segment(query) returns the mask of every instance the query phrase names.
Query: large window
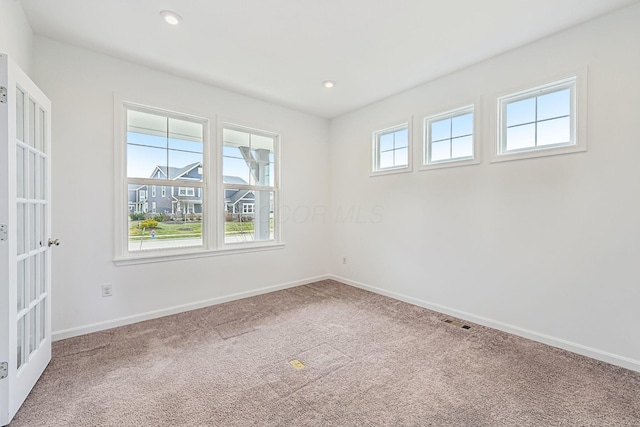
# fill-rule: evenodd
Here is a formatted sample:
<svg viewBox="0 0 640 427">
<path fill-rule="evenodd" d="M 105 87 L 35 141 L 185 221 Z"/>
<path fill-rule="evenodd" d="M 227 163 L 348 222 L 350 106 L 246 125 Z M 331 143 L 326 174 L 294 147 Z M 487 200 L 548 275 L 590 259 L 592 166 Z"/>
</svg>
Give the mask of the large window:
<svg viewBox="0 0 640 427">
<path fill-rule="evenodd" d="M 410 170 L 410 136 L 408 123 L 404 123 L 399 125 L 374 132 L 373 137 L 373 154 L 372 158 L 373 164 L 373 173 L 375 174 Z"/>
<path fill-rule="evenodd" d="M 204 119 L 139 106 L 125 104 L 126 125 L 126 184 L 128 188 L 129 216 L 126 227 L 126 252 L 132 253 L 196 247 L 203 248 L 203 222 L 204 206 L 202 197 L 195 197 L 195 189 L 207 188 L 202 173 L 204 165 L 205 127 L 208 122 Z M 155 191 L 158 186 L 162 188 L 161 192 Z"/>
<path fill-rule="evenodd" d="M 225 123 L 222 134 L 223 142 L 222 152 L 223 160 L 223 192 L 220 206 L 224 207 L 224 244 L 237 244 L 246 242 L 277 241 L 277 221 L 276 202 L 278 195 L 277 156 L 279 141 L 278 135 Z"/>
<path fill-rule="evenodd" d="M 475 145 L 474 106 L 466 107 L 428 117 L 424 121 L 424 129 L 423 164 L 425 168 L 449 166 L 455 166 L 464 164 L 477 163 L 477 155 Z"/>
<path fill-rule="evenodd" d="M 215 144 L 209 141 L 211 119 L 140 105 L 121 100 L 116 104 L 122 114 L 116 114 L 117 125 L 121 130 L 122 142 L 116 146 L 116 171 L 119 182 L 116 192 L 118 207 L 116 213 L 117 229 L 115 261 L 118 265 L 230 253 L 281 247 L 278 223 L 278 154 L 280 138 L 277 134 L 236 125 L 221 124 Z"/>
<path fill-rule="evenodd" d="M 578 139 L 579 122 L 578 117 L 579 110 L 578 77 L 571 77 L 548 84 L 528 89 L 498 98 L 498 128 L 497 157 L 508 157 L 520 158 L 576 151 L 582 151 L 586 148 L 583 135 Z"/>
</svg>

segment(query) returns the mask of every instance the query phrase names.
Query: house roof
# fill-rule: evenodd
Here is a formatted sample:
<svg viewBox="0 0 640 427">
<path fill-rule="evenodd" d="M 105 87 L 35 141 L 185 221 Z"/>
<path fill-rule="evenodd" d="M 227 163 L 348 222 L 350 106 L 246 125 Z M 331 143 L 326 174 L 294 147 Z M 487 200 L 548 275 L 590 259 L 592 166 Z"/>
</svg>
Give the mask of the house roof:
<svg viewBox="0 0 640 427">
<path fill-rule="evenodd" d="M 169 180 L 176 180 L 185 175 L 196 167 L 202 167 L 202 162 L 197 162 L 188 165 L 182 168 L 171 167 L 163 166 L 157 166 L 151 176 L 154 177 L 156 170 L 160 170 L 164 175 L 168 177 Z"/>
<path fill-rule="evenodd" d="M 243 179 L 239 177 L 235 176 L 224 175 L 223 178 L 223 182 L 227 184 L 229 184 L 248 185 L 248 183 Z"/>
<path fill-rule="evenodd" d="M 181 168 L 163 166 L 157 165 L 150 177 L 153 177 L 158 169 L 170 180 L 178 180 L 185 175 L 195 168 L 202 166 L 202 162 L 197 162 L 188 165 Z M 223 182 L 227 184 L 248 185 L 249 183 L 240 177 L 228 175 L 223 175 Z"/>
<path fill-rule="evenodd" d="M 157 165 L 150 177 L 155 176 L 157 169 L 170 179 L 168 180 L 174 181 L 178 180 L 184 176 L 197 167 L 201 167 L 203 162 L 196 162 L 181 168 L 177 168 Z M 222 181 L 227 184 L 249 185 L 249 183 L 243 179 L 238 176 L 228 175 L 222 175 Z"/>
</svg>

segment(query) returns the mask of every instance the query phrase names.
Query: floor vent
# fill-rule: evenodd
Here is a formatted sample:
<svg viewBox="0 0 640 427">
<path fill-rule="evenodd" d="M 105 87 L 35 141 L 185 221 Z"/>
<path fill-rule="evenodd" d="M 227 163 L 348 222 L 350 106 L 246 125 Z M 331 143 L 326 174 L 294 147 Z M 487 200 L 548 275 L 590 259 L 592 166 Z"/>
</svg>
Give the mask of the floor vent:
<svg viewBox="0 0 640 427">
<path fill-rule="evenodd" d="M 444 322 L 463 329 L 467 329 L 467 330 L 471 328 L 470 326 L 456 320 L 446 319 L 445 318 Z"/>
<path fill-rule="evenodd" d="M 289 364 L 298 370 L 304 369 L 305 365 L 303 363 L 296 359 L 289 361 Z"/>
</svg>

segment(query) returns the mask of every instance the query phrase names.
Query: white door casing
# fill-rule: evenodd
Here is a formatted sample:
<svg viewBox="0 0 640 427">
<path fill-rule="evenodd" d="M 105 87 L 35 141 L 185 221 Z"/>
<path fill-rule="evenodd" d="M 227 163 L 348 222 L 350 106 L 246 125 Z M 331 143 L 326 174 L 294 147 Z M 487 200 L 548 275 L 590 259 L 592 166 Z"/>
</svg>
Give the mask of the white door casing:
<svg viewBox="0 0 640 427">
<path fill-rule="evenodd" d="M 0 89 L 7 96 L 0 95 L 0 175 L 0 226 L 6 226 L 6 239 L 0 229 L 0 363 L 6 362 L 6 378 L 0 380 L 0 426 L 8 424 L 22 404 L 51 359 L 51 256 L 49 243 L 51 202 L 51 158 L 51 102 L 19 67 L 6 55 L 0 53 Z"/>
</svg>

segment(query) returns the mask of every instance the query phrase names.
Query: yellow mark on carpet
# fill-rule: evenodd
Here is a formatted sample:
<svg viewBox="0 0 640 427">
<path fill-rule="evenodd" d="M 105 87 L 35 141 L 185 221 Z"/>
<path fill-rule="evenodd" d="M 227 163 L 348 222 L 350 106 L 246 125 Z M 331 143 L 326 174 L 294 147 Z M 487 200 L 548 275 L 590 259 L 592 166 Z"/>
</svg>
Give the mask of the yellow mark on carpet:
<svg viewBox="0 0 640 427">
<path fill-rule="evenodd" d="M 289 362 L 295 369 L 300 370 L 304 368 L 305 367 L 303 363 L 296 359 L 294 359 Z"/>
</svg>

